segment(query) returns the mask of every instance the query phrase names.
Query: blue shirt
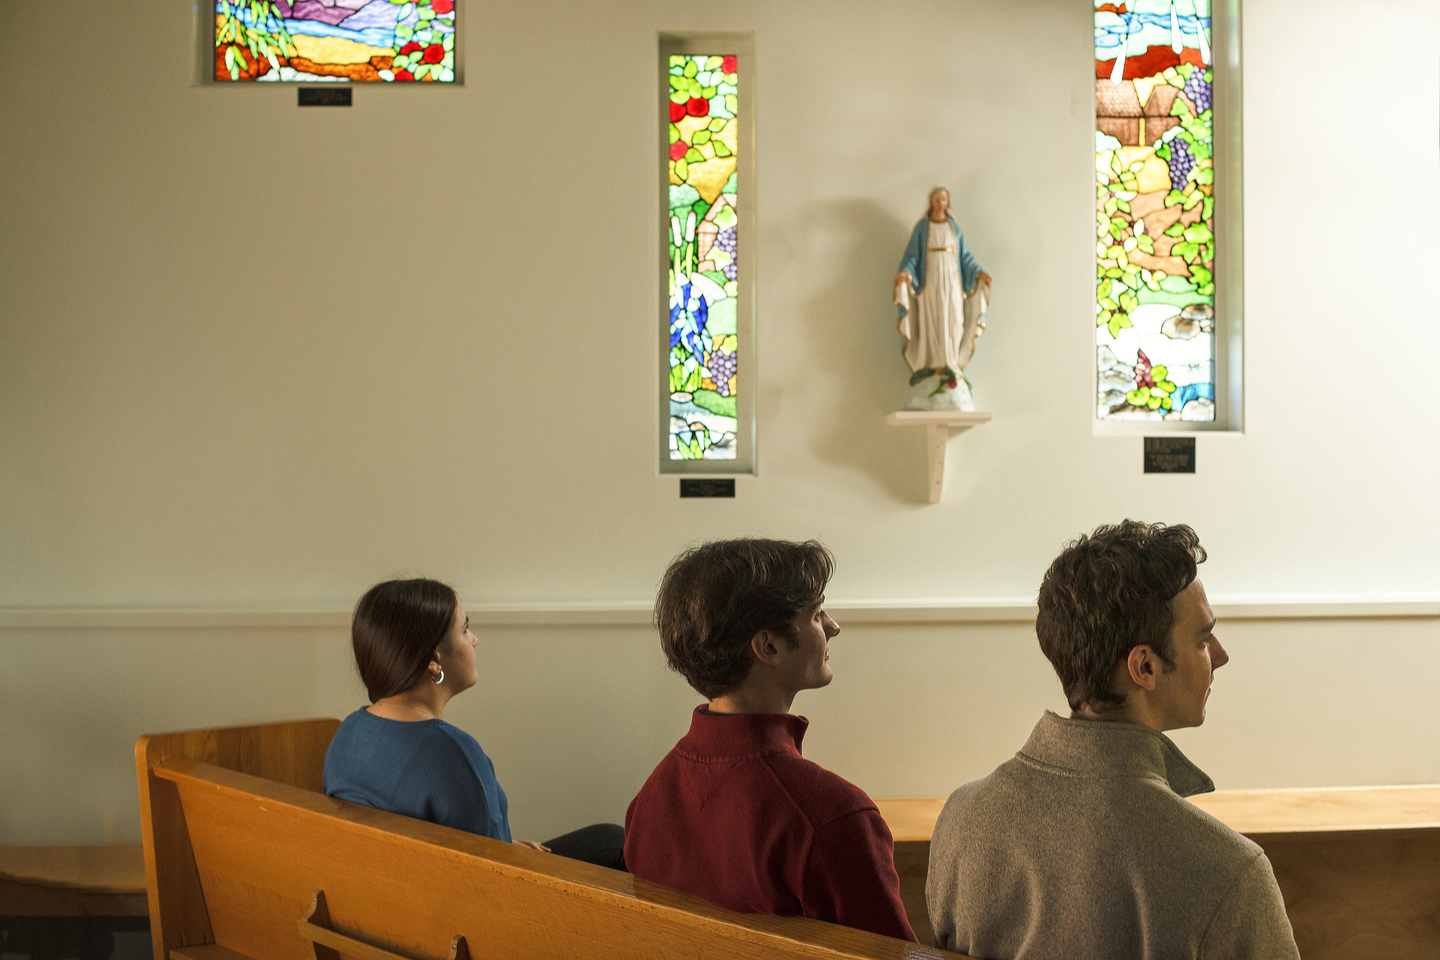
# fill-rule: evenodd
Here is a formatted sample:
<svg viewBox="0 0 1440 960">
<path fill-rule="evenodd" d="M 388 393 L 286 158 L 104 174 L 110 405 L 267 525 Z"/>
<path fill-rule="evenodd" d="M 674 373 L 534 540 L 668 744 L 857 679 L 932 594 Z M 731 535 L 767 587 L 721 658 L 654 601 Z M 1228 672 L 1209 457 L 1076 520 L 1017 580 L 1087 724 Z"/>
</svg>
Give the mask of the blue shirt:
<svg viewBox="0 0 1440 960">
<path fill-rule="evenodd" d="M 324 782 L 326 795 L 509 842 L 511 838 L 506 795 L 496 779 L 492 762 L 471 735 L 439 719 L 409 722 L 381 718 L 361 709 L 348 716 L 339 727 L 327 751 L 324 768 Z"/>
</svg>

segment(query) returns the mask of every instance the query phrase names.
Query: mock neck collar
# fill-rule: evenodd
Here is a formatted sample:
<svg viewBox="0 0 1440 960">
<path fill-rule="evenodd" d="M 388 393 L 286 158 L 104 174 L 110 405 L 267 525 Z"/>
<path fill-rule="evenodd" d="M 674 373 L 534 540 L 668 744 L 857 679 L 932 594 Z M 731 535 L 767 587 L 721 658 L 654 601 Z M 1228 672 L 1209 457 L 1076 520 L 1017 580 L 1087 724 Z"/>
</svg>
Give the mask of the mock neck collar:
<svg viewBox="0 0 1440 960">
<path fill-rule="evenodd" d="M 787 713 L 718 714 L 708 712 L 705 705 L 699 705 L 694 712 L 690 730 L 676 748 L 699 759 L 742 759 L 777 754 L 801 755 L 801 744 L 809 722 L 805 717 Z"/>
<path fill-rule="evenodd" d="M 1159 778 L 1181 797 L 1214 791 L 1212 779 L 1196 766 L 1161 732 L 1145 726 L 1113 721 L 1067 719 L 1047 710 L 1017 757 L 1022 760 L 1069 775 L 1090 779 L 1127 778 Z"/>
</svg>

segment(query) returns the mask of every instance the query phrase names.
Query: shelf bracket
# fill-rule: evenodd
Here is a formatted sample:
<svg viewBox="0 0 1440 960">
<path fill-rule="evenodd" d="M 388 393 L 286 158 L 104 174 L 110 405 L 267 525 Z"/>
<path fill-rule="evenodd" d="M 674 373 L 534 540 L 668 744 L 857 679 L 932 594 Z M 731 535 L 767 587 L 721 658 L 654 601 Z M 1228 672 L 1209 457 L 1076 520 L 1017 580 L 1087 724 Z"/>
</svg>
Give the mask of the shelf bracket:
<svg viewBox="0 0 1440 960">
<path fill-rule="evenodd" d="M 992 413 L 981 411 L 942 410 L 902 410 L 887 415 L 887 423 L 892 426 L 922 426 L 926 428 L 927 439 L 928 495 L 930 503 L 939 503 L 943 489 L 947 443 L 952 429 L 963 430 L 990 421 Z"/>
</svg>

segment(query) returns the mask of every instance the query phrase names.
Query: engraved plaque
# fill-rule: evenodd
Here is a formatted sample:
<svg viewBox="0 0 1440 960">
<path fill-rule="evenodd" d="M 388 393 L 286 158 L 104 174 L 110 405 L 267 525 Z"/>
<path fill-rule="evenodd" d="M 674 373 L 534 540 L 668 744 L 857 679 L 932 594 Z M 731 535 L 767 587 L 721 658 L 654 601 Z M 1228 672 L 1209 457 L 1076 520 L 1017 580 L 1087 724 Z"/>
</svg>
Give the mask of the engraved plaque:
<svg viewBox="0 0 1440 960">
<path fill-rule="evenodd" d="M 1196 449 L 1194 437 L 1165 436 L 1167 437 L 1144 437 L 1144 473 L 1188 473 L 1192 474 L 1196 472 Z"/>
<path fill-rule="evenodd" d="M 735 480 L 731 478 L 724 479 L 714 478 L 681 478 L 680 483 L 680 498 L 735 498 Z"/>
<path fill-rule="evenodd" d="M 302 107 L 309 106 L 339 106 L 348 107 L 352 106 L 352 91 L 351 87 L 324 86 L 322 87 L 301 87 L 298 91 L 298 105 Z"/>
</svg>

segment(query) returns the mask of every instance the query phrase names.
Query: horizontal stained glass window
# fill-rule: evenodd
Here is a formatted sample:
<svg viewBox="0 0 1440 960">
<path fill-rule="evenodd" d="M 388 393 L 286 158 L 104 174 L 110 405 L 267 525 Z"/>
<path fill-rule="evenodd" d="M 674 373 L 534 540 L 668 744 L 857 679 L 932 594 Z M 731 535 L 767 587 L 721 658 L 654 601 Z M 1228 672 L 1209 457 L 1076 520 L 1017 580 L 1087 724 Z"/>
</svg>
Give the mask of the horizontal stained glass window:
<svg viewBox="0 0 1440 960">
<path fill-rule="evenodd" d="M 454 82 L 456 76 L 455 45 L 455 0 L 215 0 L 215 80 L 222 81 Z"/>
<path fill-rule="evenodd" d="M 1096 93 L 1096 274 L 1097 418 L 1213 422 L 1216 414 L 1215 248 L 1211 12 L 1209 0 L 1129 0 L 1119 3 L 1095 1 L 1094 21 Z"/>
<path fill-rule="evenodd" d="M 738 378 L 740 344 L 738 236 L 739 117 L 737 56 L 724 54 L 700 55 L 686 53 L 668 56 L 668 197 L 664 248 L 668 255 L 669 393 L 669 459 L 674 460 L 736 460 L 739 434 L 737 405 L 741 392 L 752 388 Z"/>
</svg>

